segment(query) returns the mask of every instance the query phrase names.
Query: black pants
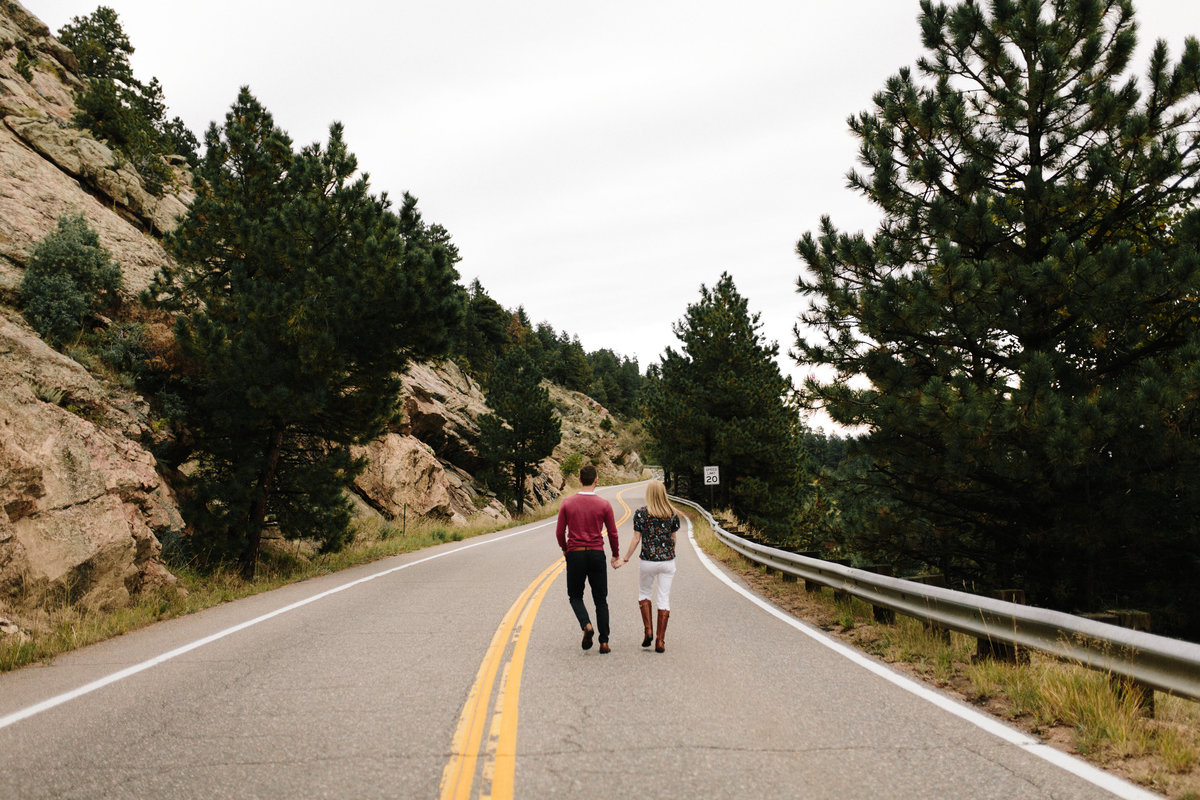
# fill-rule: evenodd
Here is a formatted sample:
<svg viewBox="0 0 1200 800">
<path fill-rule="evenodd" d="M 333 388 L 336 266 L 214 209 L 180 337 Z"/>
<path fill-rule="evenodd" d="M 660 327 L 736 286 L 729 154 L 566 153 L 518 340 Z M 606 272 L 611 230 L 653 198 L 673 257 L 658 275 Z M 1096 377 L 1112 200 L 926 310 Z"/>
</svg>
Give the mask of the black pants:
<svg viewBox="0 0 1200 800">
<path fill-rule="evenodd" d="M 566 578 L 568 595 L 570 603 L 582 629 L 590 623 L 588 612 L 583 600 L 585 582 L 590 584 L 592 596 L 596 610 L 598 639 L 602 643 L 609 642 L 609 612 L 607 602 L 607 560 L 603 551 L 597 550 L 582 550 L 566 552 Z"/>
</svg>

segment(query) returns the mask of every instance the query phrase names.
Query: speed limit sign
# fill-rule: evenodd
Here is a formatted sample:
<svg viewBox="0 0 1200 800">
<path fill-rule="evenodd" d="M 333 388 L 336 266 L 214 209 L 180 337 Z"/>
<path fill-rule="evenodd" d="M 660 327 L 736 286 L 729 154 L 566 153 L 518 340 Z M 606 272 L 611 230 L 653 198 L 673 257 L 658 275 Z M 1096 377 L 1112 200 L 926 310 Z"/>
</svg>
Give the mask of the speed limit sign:
<svg viewBox="0 0 1200 800">
<path fill-rule="evenodd" d="M 705 466 L 703 469 L 703 476 L 704 484 L 708 486 L 716 485 L 720 485 L 719 470 L 719 466 Z"/>
</svg>

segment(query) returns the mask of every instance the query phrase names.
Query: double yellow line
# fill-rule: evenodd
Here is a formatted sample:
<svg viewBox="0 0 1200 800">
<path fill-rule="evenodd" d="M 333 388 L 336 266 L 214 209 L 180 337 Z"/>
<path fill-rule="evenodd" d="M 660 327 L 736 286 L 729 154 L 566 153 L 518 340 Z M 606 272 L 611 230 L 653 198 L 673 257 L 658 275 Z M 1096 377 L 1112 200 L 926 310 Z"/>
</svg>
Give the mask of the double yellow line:
<svg viewBox="0 0 1200 800">
<path fill-rule="evenodd" d="M 468 800 L 475 777 L 480 743 L 499 665 L 511 639 L 515 643 L 511 660 L 505 665 L 500 692 L 496 700 L 488 744 L 489 761 L 485 763 L 484 782 L 490 782 L 490 797 L 511 797 L 515 762 L 515 745 L 520 681 L 530 628 L 546 592 L 553 581 L 565 568 L 565 561 L 560 559 L 545 569 L 524 591 L 504 617 L 489 646 L 470 692 L 452 742 L 452 755 L 443 773 L 440 797 L 444 800 Z"/>
<path fill-rule="evenodd" d="M 520 685 L 524 662 L 533 623 L 549 587 L 565 569 L 565 560 L 559 558 L 540 573 L 511 606 L 493 637 L 477 673 L 452 741 L 451 757 L 443 772 L 439 797 L 443 800 L 466 800 L 470 797 L 477 771 L 483 733 L 498 673 L 502 676 L 491 716 L 479 797 L 491 800 L 511 800 L 513 794 Z M 632 512 L 621 496 L 626 490 L 622 490 L 616 497 L 625 510 L 617 526 L 626 523 Z M 500 665 L 511 644 L 511 655 L 501 671 Z"/>
</svg>

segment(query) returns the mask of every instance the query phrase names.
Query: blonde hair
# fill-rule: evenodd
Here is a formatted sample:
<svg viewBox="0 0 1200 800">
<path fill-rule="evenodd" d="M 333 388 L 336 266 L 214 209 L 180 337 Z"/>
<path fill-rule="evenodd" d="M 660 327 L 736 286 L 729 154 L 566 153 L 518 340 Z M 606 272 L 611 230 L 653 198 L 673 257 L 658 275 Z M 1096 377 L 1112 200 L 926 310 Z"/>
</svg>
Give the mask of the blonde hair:
<svg viewBox="0 0 1200 800">
<path fill-rule="evenodd" d="M 669 518 L 679 514 L 668 500 L 664 484 L 657 480 L 650 480 L 646 486 L 645 495 L 647 511 L 651 516 L 661 518 Z"/>
</svg>

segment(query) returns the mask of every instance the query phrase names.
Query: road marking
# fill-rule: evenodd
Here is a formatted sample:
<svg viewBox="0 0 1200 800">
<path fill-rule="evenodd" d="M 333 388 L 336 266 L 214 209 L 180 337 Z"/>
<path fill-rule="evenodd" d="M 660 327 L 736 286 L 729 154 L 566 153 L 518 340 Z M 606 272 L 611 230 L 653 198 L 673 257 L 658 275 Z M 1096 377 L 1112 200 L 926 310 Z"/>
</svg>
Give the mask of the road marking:
<svg viewBox="0 0 1200 800">
<path fill-rule="evenodd" d="M 514 796 L 516 742 L 519 712 L 520 685 L 524 662 L 533 622 L 542 601 L 552 581 L 546 581 L 522 615 L 511 661 L 506 665 L 504 678 L 497 701 L 492 726 L 488 757 L 485 767 L 486 774 L 490 775 L 490 789 L 488 794 L 481 795 L 492 800 L 508 800 Z"/>
<path fill-rule="evenodd" d="M 0 718 L 0 730 L 43 712 L 73 700 L 253 626 L 356 586 L 417 565 L 533 531 L 551 525 L 554 521 L 547 521 L 529 528 L 482 541 L 472 543 L 381 571 L 330 589 L 185 645 L 104 677 L 62 694 L 53 697 Z"/>
<path fill-rule="evenodd" d="M 541 584 L 543 590 L 538 596 L 538 604 L 545 589 L 565 568 L 565 562 L 558 558 L 531 582 L 509 609 L 492 638 L 469 694 L 452 741 L 450 762 L 444 767 L 440 796 L 444 800 L 468 800 L 473 785 L 481 740 L 497 672 L 512 633 L 519 618 L 523 623 L 526 618 L 530 598 Z"/>
<path fill-rule="evenodd" d="M 1162 796 L 1148 791 L 1042 742 L 995 719 L 966 706 L 951 698 L 924 686 L 815 629 L 736 583 L 703 552 L 694 538 L 691 520 L 688 518 L 688 538 L 701 562 L 722 582 L 774 616 L 823 645 L 899 687 L 1031 754 L 1059 767 L 1124 800 L 1161 800 Z"/>
<path fill-rule="evenodd" d="M 565 569 L 565 559 L 558 558 L 527 586 L 503 618 L 485 654 L 465 704 L 452 741 L 450 760 L 444 768 L 439 800 L 469 800 L 475 782 L 476 772 L 480 772 L 480 789 L 478 797 L 482 800 L 511 800 L 514 791 L 516 744 L 519 716 L 520 683 L 534 620 L 550 586 Z M 478 766 L 483 730 L 483 722 L 490 703 L 492 711 L 482 769 Z M 617 524 L 618 528 L 630 518 L 632 511 L 622 496 L 630 487 L 618 492 L 616 498 L 624 510 Z M 501 668 L 501 662 L 511 645 L 511 655 Z M 495 690 L 497 672 L 500 676 L 499 690 Z M 494 690 L 497 698 L 491 703 Z"/>
<path fill-rule="evenodd" d="M 618 528 L 628 520 L 632 513 L 632 511 L 628 504 L 623 500 L 623 494 L 629 489 L 622 489 L 616 496 L 617 501 L 620 503 L 624 510 L 622 517 L 616 524 Z"/>
</svg>

